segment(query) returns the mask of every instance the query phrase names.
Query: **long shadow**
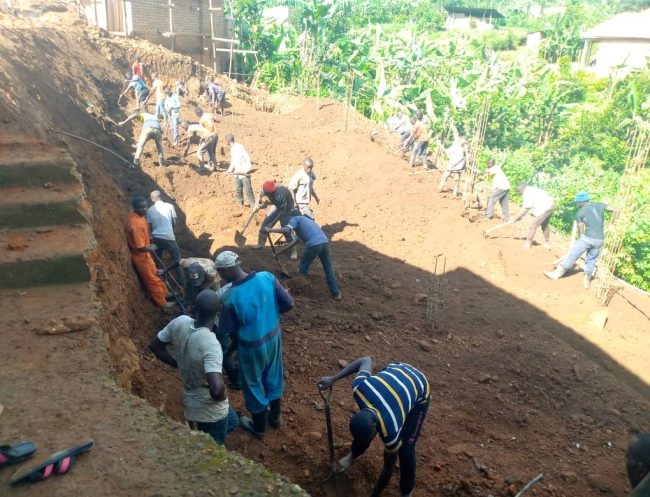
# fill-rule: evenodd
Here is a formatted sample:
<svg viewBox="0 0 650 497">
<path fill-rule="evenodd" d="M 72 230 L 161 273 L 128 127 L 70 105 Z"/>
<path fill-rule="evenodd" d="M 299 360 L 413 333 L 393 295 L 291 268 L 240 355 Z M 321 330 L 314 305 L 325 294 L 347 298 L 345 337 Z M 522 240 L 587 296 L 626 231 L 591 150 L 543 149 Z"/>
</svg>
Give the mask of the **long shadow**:
<svg viewBox="0 0 650 497">
<path fill-rule="evenodd" d="M 328 473 L 322 404 L 315 388 L 318 377 L 339 371 L 339 362 L 370 354 L 378 365 L 401 360 L 422 369 L 432 385 L 433 399 L 418 450 L 418 488 L 426 488 L 433 495 L 506 495 L 543 471 L 546 476 L 540 487 L 547 492 L 560 488 L 569 496 L 591 495 L 594 478 L 604 480 L 613 495 L 625 495 L 624 459 L 622 452 L 633 432 L 649 428 L 650 387 L 599 348 L 531 304 L 499 288 L 468 269 L 460 268 L 444 274 L 444 317 L 434 311 L 434 320 L 445 323 L 443 330 L 431 330 L 426 314 L 433 274 L 356 242 L 334 241 L 331 248 L 344 299 L 340 304 L 330 299 L 318 259 L 312 265 L 309 279 L 295 278 L 283 282 L 295 298 L 296 308 L 284 317 L 284 357 L 287 376 L 285 398 L 288 420 L 282 431 L 260 443 L 239 432 L 230 438 L 227 446 L 286 475 L 317 496 L 324 495 L 317 481 Z M 369 453 L 359 460 L 346 478 L 346 496 L 368 495 L 382 465 L 380 442 L 374 442 Z M 348 380 L 335 385 L 334 419 L 339 458 L 350 439 L 347 424 L 354 405 Z M 260 252 L 230 245 L 222 247 L 239 253 L 247 270 L 278 271 L 268 248 Z M 231 402 L 242 409 L 238 393 L 231 393 Z M 296 275 L 298 262 L 282 261 Z M 395 481 L 390 489 L 397 494 Z"/>
</svg>

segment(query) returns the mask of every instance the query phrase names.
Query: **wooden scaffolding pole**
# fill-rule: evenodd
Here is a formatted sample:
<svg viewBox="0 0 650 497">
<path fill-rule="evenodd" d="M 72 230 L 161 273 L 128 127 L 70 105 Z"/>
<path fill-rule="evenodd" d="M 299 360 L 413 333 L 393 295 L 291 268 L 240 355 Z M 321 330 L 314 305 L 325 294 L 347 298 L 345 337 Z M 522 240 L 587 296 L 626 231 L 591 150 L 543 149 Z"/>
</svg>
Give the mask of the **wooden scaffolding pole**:
<svg viewBox="0 0 650 497">
<path fill-rule="evenodd" d="M 618 214 L 611 220 L 606 229 L 606 237 L 602 247 L 602 255 L 598 264 L 595 283 L 592 288 L 601 305 L 608 305 L 617 289 L 615 285 L 616 278 L 614 273 L 621 259 L 621 253 L 626 232 L 632 222 L 637 205 L 637 195 L 641 170 L 646 167 L 650 156 L 650 130 L 644 123 L 639 123 L 632 133 L 629 141 L 630 147 L 630 152 L 627 165 L 620 180 L 620 185 L 613 206 Z"/>
</svg>

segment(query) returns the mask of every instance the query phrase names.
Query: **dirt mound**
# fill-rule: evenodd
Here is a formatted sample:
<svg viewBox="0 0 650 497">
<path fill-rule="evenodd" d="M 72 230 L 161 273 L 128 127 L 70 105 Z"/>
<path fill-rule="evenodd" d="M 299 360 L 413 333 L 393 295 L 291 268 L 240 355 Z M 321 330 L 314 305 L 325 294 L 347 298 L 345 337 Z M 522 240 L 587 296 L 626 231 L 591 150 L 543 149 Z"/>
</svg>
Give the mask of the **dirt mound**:
<svg viewBox="0 0 650 497">
<path fill-rule="evenodd" d="M 249 149 L 254 162 L 253 185 L 256 190 L 269 177 L 285 183 L 306 155 L 314 158 L 320 204 L 316 209 L 316 217 L 331 238 L 334 261 L 345 299 L 340 303 L 329 300 L 320 266 L 315 262 L 309 281 L 290 280 L 286 283 L 296 297 L 296 308 L 284 321 L 284 348 L 286 365 L 285 426 L 261 443 L 239 432 L 230 438 L 227 446 L 289 477 L 316 495 L 322 495 L 319 481 L 327 472 L 323 417 L 315 383 L 319 377 L 337 370 L 339 361 L 370 354 L 378 364 L 400 359 L 422 368 L 433 386 L 433 400 L 418 449 L 419 468 L 416 495 L 509 495 L 541 471 L 547 476 L 535 489 L 540 496 L 591 496 L 598 481 L 605 481 L 612 496 L 626 493 L 622 450 L 634 431 L 650 428 L 647 419 L 650 375 L 647 359 L 650 306 L 646 298 L 624 289 L 611 303 L 605 328 L 595 329 L 592 317 L 600 309 L 575 276 L 551 283 L 540 274 L 566 249 L 563 239 L 555 239 L 552 254 L 537 246 L 525 252 L 516 227 L 489 241 L 480 236 L 487 223 L 470 223 L 460 215 L 459 202 L 434 190 L 438 174 L 409 175 L 404 161 L 392 153 L 384 136 L 369 140 L 375 125 L 354 114 L 345 119 L 345 109 L 334 103 L 294 98 L 275 113 L 265 112 L 247 90 L 231 88 L 230 94 L 242 95 L 221 119 L 220 135 L 230 132 Z M 196 159 L 169 148 L 170 167 L 154 167 L 152 144 L 147 145 L 141 171 L 130 171 L 101 152 L 71 141 L 70 148 L 80 166 L 95 213 L 94 226 L 99 246 L 93 265 L 106 311 L 102 325 L 119 381 L 177 420 L 182 420 L 180 384 L 175 373 L 157 363 L 144 348 L 163 321 L 145 299 L 131 268 L 121 229 L 130 196 L 159 189 L 176 203 L 184 228 L 178 237 L 185 255 L 210 256 L 223 247 L 234 248 L 233 233 L 243 223 L 246 211 L 235 204 L 232 178 L 219 173 L 201 174 L 194 166 Z M 138 128 L 117 129 L 113 123 L 126 116 L 115 104 L 126 62 L 137 52 L 167 79 L 203 77 L 202 69 L 186 59 L 145 43 L 108 39 L 97 32 L 69 24 L 62 31 L 16 31 L 4 36 L 0 51 L 13 102 L 0 104 L 11 120 L 38 132 L 55 125 L 92 139 L 128 157 Z M 426 320 L 427 300 L 437 255 L 446 255 L 445 330 L 432 333 Z M 377 442 L 348 474 L 349 495 L 367 495 L 381 465 L 381 448 Z M 347 383 L 340 384 L 335 391 L 335 432 L 339 456 L 349 444 L 347 423 L 354 406 Z M 248 268 L 276 270 L 270 252 L 239 251 Z M 22 62 L 28 54 L 43 54 L 44 61 L 30 65 Z M 239 394 L 230 394 L 235 407 L 243 407 Z M 219 148 L 219 160 L 227 162 L 227 149 Z M 47 81 L 41 81 L 45 66 L 51 69 Z M 185 107 L 183 117 L 190 118 L 193 110 Z M 294 274 L 298 265 L 285 261 Z"/>
</svg>

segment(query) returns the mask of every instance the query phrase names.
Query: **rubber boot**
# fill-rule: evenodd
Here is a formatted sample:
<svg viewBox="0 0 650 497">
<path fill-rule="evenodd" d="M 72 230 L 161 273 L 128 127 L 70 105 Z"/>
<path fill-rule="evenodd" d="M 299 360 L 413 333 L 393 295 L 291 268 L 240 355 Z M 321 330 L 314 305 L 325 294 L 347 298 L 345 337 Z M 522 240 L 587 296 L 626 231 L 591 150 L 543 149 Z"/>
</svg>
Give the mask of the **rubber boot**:
<svg viewBox="0 0 650 497">
<path fill-rule="evenodd" d="M 588 289 L 590 285 L 590 283 L 593 277 L 591 273 L 586 273 L 585 271 L 583 278 L 583 287 L 586 289 Z"/>
<path fill-rule="evenodd" d="M 267 238 L 267 234 L 262 232 L 260 232 L 258 236 L 258 243 L 252 247 L 254 250 L 258 250 L 263 248 L 265 245 Z"/>
<path fill-rule="evenodd" d="M 281 399 L 280 399 L 270 401 L 269 420 L 269 425 L 274 428 L 280 428 L 281 424 Z"/>
<path fill-rule="evenodd" d="M 544 275 L 553 280 L 557 280 L 559 279 L 565 274 L 566 270 L 565 268 L 559 265 L 558 265 L 555 269 L 554 271 L 544 271 Z"/>
<path fill-rule="evenodd" d="M 270 410 L 266 409 L 259 413 L 252 414 L 252 418 L 245 416 L 241 416 L 239 422 L 241 427 L 245 430 L 251 433 L 259 439 L 263 438 L 265 434 L 268 423 L 269 411 Z"/>
</svg>

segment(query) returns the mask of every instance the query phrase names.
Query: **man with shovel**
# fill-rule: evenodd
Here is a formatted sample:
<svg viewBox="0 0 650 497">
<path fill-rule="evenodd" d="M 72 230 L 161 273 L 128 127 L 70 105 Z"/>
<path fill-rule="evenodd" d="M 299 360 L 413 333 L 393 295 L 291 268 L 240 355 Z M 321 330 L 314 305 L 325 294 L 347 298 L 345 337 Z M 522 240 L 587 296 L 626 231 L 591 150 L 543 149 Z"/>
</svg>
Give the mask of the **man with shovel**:
<svg viewBox="0 0 650 497">
<path fill-rule="evenodd" d="M 272 204 L 260 228 L 258 240 L 258 244 L 252 247 L 256 250 L 263 248 L 267 239 L 267 232 L 263 229 L 266 227 L 273 227 L 279 220 L 282 227 L 286 226 L 289 220 L 293 217 L 301 214 L 295 208 L 293 196 L 289 189 L 281 185 L 277 185 L 274 180 L 268 180 L 263 183 L 263 187 L 256 202 L 261 208 L 270 204 Z M 291 251 L 290 260 L 297 260 L 297 248 L 294 246 Z M 290 244 L 294 239 L 290 233 L 284 236 Z M 268 200 L 261 204 L 261 196 L 266 196 Z"/>
<path fill-rule="evenodd" d="M 351 363 L 335 375 L 321 378 L 317 383 L 320 390 L 330 389 L 336 381 L 353 374 L 357 375 L 352 382 L 353 396 L 360 410 L 351 417 L 349 427 L 353 437 L 351 452 L 337 462 L 339 470 L 344 471 L 366 451 L 374 437 L 378 433 L 385 447 L 383 468 L 371 496 L 378 497 L 389 483 L 398 457 L 400 465 L 400 497 L 410 497 L 415 486 L 416 464 L 416 446 L 426 415 L 430 400 L 430 388 L 426 377 L 414 367 L 404 363 L 393 363 L 373 375 L 373 360 L 369 357 L 362 357 Z"/>
<path fill-rule="evenodd" d="M 264 437 L 268 424 L 279 429 L 281 422 L 281 398 L 284 387 L 284 380 L 280 315 L 293 309 L 294 301 L 274 275 L 268 272 L 245 272 L 241 267 L 238 255 L 231 251 L 223 251 L 216 256 L 215 263 L 219 275 L 232 286 L 222 295 L 223 306 L 220 317 L 219 332 L 230 334 L 239 357 L 242 388 L 246 407 L 252 417 L 242 416 L 239 424 L 258 438 Z"/>
<path fill-rule="evenodd" d="M 268 233 L 274 232 L 292 236 L 293 240 L 284 250 L 294 246 L 298 241 L 298 239 L 303 241 L 305 245 L 305 250 L 300 265 L 300 273 L 304 278 L 308 277 L 309 267 L 317 256 L 320 260 L 325 274 L 328 287 L 334 300 L 340 301 L 342 298 L 332 263 L 330 248 L 330 242 L 326 235 L 318 224 L 310 218 L 304 215 L 292 217 L 285 227 L 278 228 L 264 227 L 262 230 Z"/>
</svg>

